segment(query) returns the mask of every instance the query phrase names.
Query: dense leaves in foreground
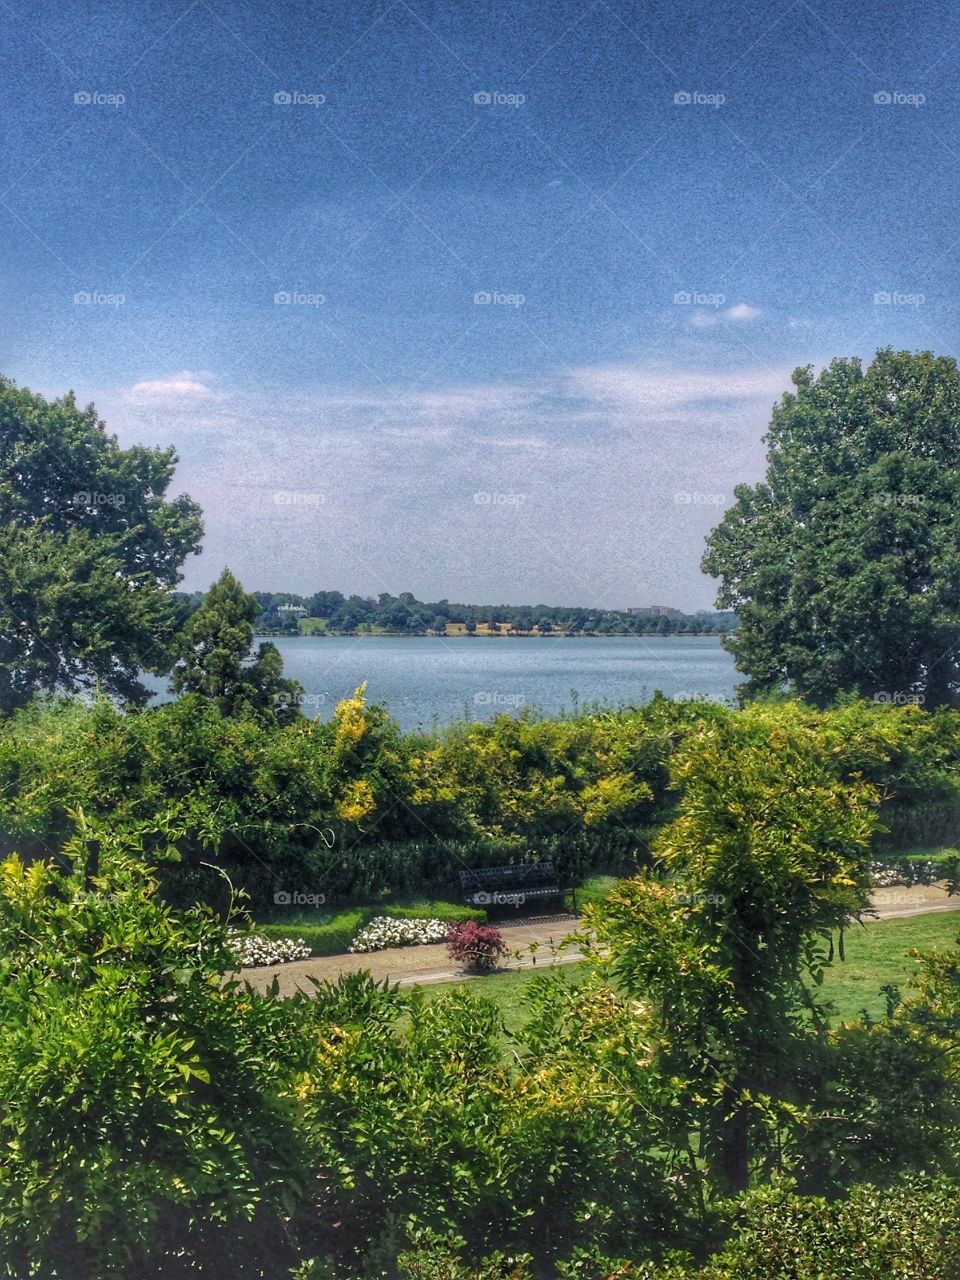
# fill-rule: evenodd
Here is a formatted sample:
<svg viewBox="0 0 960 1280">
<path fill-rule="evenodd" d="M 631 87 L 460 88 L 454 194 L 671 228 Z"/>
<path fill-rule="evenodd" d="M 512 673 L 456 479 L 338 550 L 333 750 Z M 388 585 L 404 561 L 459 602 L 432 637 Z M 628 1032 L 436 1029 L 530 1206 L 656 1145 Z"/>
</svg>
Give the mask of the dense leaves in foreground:
<svg viewBox="0 0 960 1280">
<path fill-rule="evenodd" d="M 107 702 L 35 705 L 0 723 L 0 849 L 49 857 L 78 832 L 146 848 L 172 901 L 220 900 L 226 885 L 212 863 L 247 891 L 259 917 L 273 911 L 277 891 L 323 895 L 329 907 L 374 900 L 379 893 L 459 896 L 457 873 L 465 865 L 498 865 L 524 859 L 553 859 L 565 885 L 575 884 L 592 869 L 627 871 L 652 864 L 655 833 L 673 815 L 681 791 L 669 787 L 670 765 L 685 743 L 711 726 L 727 726 L 736 741 L 795 743 L 825 764 L 839 782 L 861 773 L 881 794 L 881 820 L 900 843 L 954 842 L 960 799 L 960 713 L 857 702 L 821 713 L 801 704 L 754 705 L 739 713 L 710 702 L 673 702 L 664 698 L 616 711 L 589 709 L 563 720 L 499 717 L 491 723 L 461 723 L 437 734 L 403 733 L 381 706 L 368 705 L 359 691 L 326 722 L 297 717 L 287 725 L 257 714 L 224 716 L 214 699 L 190 693 L 168 706 L 124 714 Z"/>
<path fill-rule="evenodd" d="M 221 1280 L 696 1280 L 809 1280 L 829 1274 L 864 1280 L 957 1280 L 960 1191 L 960 949 L 922 957 L 917 986 L 879 1022 L 832 1026 L 815 994 L 836 930 L 862 910 L 879 792 L 871 773 L 890 764 L 876 744 L 893 722 L 853 707 L 839 725 L 796 708 L 696 721 L 670 761 L 676 817 L 657 837 L 655 869 L 622 883 L 588 915 L 599 944 L 581 983 L 547 972 L 529 984 L 527 1030 L 513 1035 L 483 996 L 456 990 L 430 1000 L 356 975 L 287 1001 L 228 980 L 236 915 L 164 905 L 154 875 L 129 853 L 134 834 L 104 834 L 99 866 L 85 863 L 86 841 L 72 835 L 54 860 L 8 859 L 0 871 L 0 1275 L 7 1280 L 185 1280 L 189 1275 Z"/>
</svg>

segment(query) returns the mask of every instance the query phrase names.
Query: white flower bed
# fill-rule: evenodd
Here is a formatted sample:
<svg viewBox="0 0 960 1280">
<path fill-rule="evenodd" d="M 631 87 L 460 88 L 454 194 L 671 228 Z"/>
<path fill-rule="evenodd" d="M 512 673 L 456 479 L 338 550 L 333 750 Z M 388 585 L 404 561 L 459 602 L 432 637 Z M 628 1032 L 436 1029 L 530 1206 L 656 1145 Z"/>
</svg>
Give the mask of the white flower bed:
<svg viewBox="0 0 960 1280">
<path fill-rule="evenodd" d="M 915 884 L 934 881 L 944 874 L 933 862 L 922 864 L 907 864 L 891 866 L 881 862 L 873 862 L 870 867 L 870 875 L 873 886 L 884 888 L 905 884 L 908 888 Z"/>
<path fill-rule="evenodd" d="M 450 926 L 448 922 L 437 919 L 376 917 L 359 932 L 348 949 L 349 953 L 366 953 L 392 947 L 442 942 L 446 939 Z"/>
<path fill-rule="evenodd" d="M 270 938 L 260 934 L 231 931 L 230 942 L 237 956 L 240 967 L 266 966 L 280 964 L 309 958 L 311 954 L 310 948 L 302 943 L 287 938 Z"/>
</svg>

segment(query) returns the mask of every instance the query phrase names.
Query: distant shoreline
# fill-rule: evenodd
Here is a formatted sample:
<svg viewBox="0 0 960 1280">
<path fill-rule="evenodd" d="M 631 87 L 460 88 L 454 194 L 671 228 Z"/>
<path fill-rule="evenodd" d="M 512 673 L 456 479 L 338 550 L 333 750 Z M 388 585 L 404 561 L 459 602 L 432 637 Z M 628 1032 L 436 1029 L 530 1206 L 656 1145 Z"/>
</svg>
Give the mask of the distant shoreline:
<svg viewBox="0 0 960 1280">
<path fill-rule="evenodd" d="M 618 633 L 581 632 L 570 635 L 566 633 L 540 634 L 525 632 L 510 634 L 485 633 L 481 634 L 454 633 L 437 635 L 425 632 L 413 634 L 398 632 L 374 634 L 363 632 L 329 632 L 315 631 L 309 634 L 294 634 L 271 631 L 256 631 L 254 636 L 275 639 L 300 639 L 307 640 L 340 638 L 377 640 L 386 639 L 475 640 L 498 640 L 519 639 L 542 640 L 583 639 L 646 639 L 671 640 L 691 638 L 701 638 L 720 639 L 735 632 L 642 633 L 638 634 Z"/>
</svg>

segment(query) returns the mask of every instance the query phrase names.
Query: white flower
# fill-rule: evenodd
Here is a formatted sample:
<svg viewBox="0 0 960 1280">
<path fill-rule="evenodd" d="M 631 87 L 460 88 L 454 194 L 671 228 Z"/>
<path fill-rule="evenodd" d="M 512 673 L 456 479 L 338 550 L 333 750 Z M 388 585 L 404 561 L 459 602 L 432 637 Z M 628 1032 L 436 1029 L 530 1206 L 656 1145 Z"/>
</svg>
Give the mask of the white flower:
<svg viewBox="0 0 960 1280">
<path fill-rule="evenodd" d="M 901 866 L 889 866 L 881 862 L 873 862 L 870 866 L 870 876 L 873 887 L 885 888 L 903 884 L 910 888 L 915 884 L 936 880 L 941 873 L 933 862 L 922 864 L 905 864 Z"/>
<path fill-rule="evenodd" d="M 274 965 L 309 958 L 311 954 L 310 948 L 302 943 L 286 938 L 270 938 L 253 932 L 245 933 L 238 930 L 231 930 L 229 936 L 230 944 L 236 955 L 240 967 L 248 967 Z"/>
<path fill-rule="evenodd" d="M 438 919 L 401 919 L 390 917 L 376 917 L 357 934 L 348 950 L 352 953 L 367 953 L 391 947 L 443 942 L 449 930 L 449 923 Z"/>
</svg>

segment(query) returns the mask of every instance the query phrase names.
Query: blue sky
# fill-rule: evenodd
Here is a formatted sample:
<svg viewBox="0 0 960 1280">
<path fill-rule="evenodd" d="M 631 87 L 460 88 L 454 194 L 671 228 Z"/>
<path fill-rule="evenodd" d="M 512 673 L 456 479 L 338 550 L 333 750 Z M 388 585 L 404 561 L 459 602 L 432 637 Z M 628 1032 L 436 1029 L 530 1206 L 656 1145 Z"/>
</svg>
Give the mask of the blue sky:
<svg viewBox="0 0 960 1280">
<path fill-rule="evenodd" d="M 0 247 L 5 303 L 0 321 L 0 369 L 35 390 L 93 400 L 123 442 L 174 443 L 182 459 L 176 482 L 205 505 L 205 553 L 188 566 L 186 586 L 205 587 L 227 562 L 250 589 L 412 591 L 422 598 L 621 606 L 650 602 L 709 607 L 715 588 L 698 570 L 703 538 L 739 483 L 763 474 L 762 431 L 793 367 L 890 345 L 956 353 L 960 32 L 947 5 L 806 3 L 628 4 L 621 0 L 515 5 L 387 0 L 355 4 L 53 3 L 0 3 L 0 100 L 5 128 L 0 185 Z"/>
</svg>

